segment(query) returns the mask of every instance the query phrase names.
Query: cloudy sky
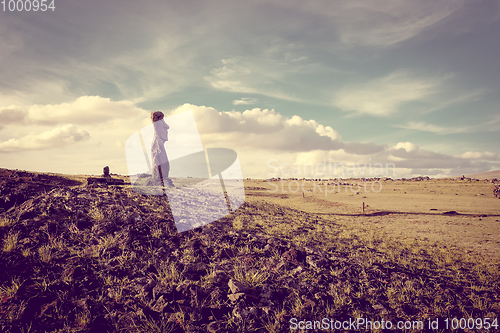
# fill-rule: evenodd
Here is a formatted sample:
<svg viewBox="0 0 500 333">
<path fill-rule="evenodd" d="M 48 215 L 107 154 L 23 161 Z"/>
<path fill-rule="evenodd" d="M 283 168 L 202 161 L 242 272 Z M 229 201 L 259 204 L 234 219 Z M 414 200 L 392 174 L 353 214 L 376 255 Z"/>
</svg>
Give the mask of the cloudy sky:
<svg viewBox="0 0 500 333">
<path fill-rule="evenodd" d="M 346 165 L 395 166 L 395 178 L 423 175 L 443 177 L 500 169 L 500 67 L 497 60 L 500 50 L 500 3 L 496 1 L 426 0 L 344 0 L 139 1 L 55 0 L 55 11 L 21 12 L 0 11 L 0 167 L 74 174 L 99 174 L 107 164 L 114 173 L 128 174 L 124 145 L 128 137 L 149 123 L 149 112 L 162 109 L 167 115 L 193 110 L 204 147 L 227 147 L 237 151 L 245 177 L 264 178 L 292 170 L 285 167 L 328 162 Z M 309 176 L 304 168 L 294 176 Z"/>
</svg>

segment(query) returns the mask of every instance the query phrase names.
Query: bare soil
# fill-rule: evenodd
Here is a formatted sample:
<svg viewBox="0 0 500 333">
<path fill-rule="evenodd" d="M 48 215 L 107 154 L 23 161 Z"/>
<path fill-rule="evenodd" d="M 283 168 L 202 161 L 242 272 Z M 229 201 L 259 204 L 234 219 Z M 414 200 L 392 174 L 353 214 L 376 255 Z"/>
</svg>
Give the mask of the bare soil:
<svg viewBox="0 0 500 333">
<path fill-rule="evenodd" d="M 342 218 L 347 224 L 355 220 L 359 223 L 381 229 L 396 238 L 417 238 L 434 242 L 441 241 L 451 247 L 459 247 L 465 250 L 474 251 L 500 259 L 500 199 L 492 195 L 495 184 L 487 180 L 477 180 L 433 179 L 426 181 L 369 181 L 365 183 L 358 180 L 345 180 L 341 182 L 355 185 L 332 186 L 333 181 L 316 181 L 288 180 L 271 182 L 259 180 L 246 181 L 247 189 L 259 189 L 248 191 L 247 201 L 266 199 L 266 201 L 311 213 L 331 215 Z M 363 213 L 363 202 L 366 208 Z"/>
</svg>

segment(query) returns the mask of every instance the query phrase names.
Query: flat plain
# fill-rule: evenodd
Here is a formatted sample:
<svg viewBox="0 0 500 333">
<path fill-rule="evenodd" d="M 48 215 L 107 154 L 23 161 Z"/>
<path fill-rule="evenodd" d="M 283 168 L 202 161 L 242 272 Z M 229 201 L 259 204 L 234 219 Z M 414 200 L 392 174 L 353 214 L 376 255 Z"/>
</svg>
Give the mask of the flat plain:
<svg viewBox="0 0 500 333">
<path fill-rule="evenodd" d="M 493 195 L 494 184 L 486 180 L 434 179 L 421 181 L 377 180 L 364 182 L 358 179 L 345 179 L 340 181 L 343 185 L 338 186 L 339 180 L 320 180 L 314 181 L 292 180 L 266 181 L 258 180 L 246 181 L 247 188 L 260 188 L 247 191 L 247 200 L 266 201 L 311 213 L 320 214 L 352 227 L 356 225 L 367 230 L 371 229 L 386 233 L 388 237 L 403 239 L 419 239 L 433 243 L 440 242 L 444 246 L 457 247 L 467 251 L 472 251 L 500 259 L 500 199 Z M 363 213 L 363 202 L 366 208 Z"/>
</svg>

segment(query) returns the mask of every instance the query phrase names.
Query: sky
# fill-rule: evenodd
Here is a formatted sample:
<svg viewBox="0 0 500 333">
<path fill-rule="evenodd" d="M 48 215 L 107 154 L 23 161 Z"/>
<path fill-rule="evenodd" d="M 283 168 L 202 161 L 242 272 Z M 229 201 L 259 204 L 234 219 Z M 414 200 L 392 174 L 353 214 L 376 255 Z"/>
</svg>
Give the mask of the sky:
<svg viewBox="0 0 500 333">
<path fill-rule="evenodd" d="M 395 178 L 422 176 L 448 177 L 500 169 L 500 65 L 500 1 L 424 0 L 395 0 L 309 1 L 287 0 L 204 1 L 54 0 L 55 9 L 46 12 L 0 10 L 0 168 L 72 174 L 100 174 L 104 166 L 110 166 L 111 173 L 128 174 L 125 143 L 129 137 L 150 123 L 150 112 L 161 110 L 168 116 L 192 110 L 204 148 L 230 148 L 237 152 L 243 175 L 250 178 L 380 176 Z"/>
</svg>

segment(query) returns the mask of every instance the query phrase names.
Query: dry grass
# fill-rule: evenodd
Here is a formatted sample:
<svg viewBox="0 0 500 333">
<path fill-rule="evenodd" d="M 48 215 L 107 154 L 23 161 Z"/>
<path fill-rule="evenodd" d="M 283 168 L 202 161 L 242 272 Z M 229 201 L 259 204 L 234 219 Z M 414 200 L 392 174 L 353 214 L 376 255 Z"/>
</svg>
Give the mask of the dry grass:
<svg viewBox="0 0 500 333">
<path fill-rule="evenodd" d="M 0 230 L 3 247 L 2 265 L 9 268 L 0 281 L 0 324 L 6 327 L 19 326 L 21 331 L 65 331 L 84 332 L 95 331 L 98 320 L 105 322 L 109 330 L 125 332 L 163 332 L 206 331 L 209 322 L 222 332 L 290 332 L 290 318 L 333 318 L 346 320 L 361 317 L 374 320 L 382 318 L 416 321 L 444 317 L 482 318 L 500 315 L 500 263 L 488 248 L 471 246 L 478 239 L 496 240 L 494 216 L 480 216 L 465 205 L 466 216 L 427 215 L 421 210 L 429 203 L 407 201 L 396 204 L 405 209 L 384 215 L 368 214 L 387 209 L 376 205 L 399 196 L 387 193 L 383 200 L 352 194 L 333 194 L 324 198 L 313 194 L 282 197 L 260 190 L 249 190 L 246 204 L 229 216 L 202 228 L 178 234 L 160 199 L 136 194 L 127 189 L 93 189 L 92 193 L 76 187 L 72 193 L 62 191 L 44 197 L 37 212 L 44 212 L 16 222 L 13 215 L 1 221 Z M 241 303 L 232 303 L 228 298 L 228 279 L 237 280 L 249 289 Z M 437 182 L 418 185 L 392 184 L 390 188 L 410 192 L 435 191 L 437 186 L 453 186 L 446 183 Z M 440 200 L 448 196 L 461 197 L 481 189 L 462 188 L 458 196 L 451 193 L 459 187 L 445 187 L 442 198 L 431 203 L 439 209 L 449 207 Z M 366 215 L 360 212 L 359 199 L 370 203 Z M 466 228 L 469 232 L 459 240 L 453 238 Z M 34 299 L 40 304 L 36 311 L 28 307 Z M 78 207 L 71 207 L 76 196 L 80 202 Z M 495 208 L 490 207 L 487 213 L 493 215 Z M 476 200 L 490 199 L 479 195 Z M 152 280 L 154 287 L 145 288 Z"/>
<path fill-rule="evenodd" d="M 7 252 L 11 252 L 15 250 L 17 246 L 19 236 L 19 232 L 15 233 L 9 233 L 5 239 L 4 240 L 3 247 L 3 251 L 9 253 Z"/>
</svg>

